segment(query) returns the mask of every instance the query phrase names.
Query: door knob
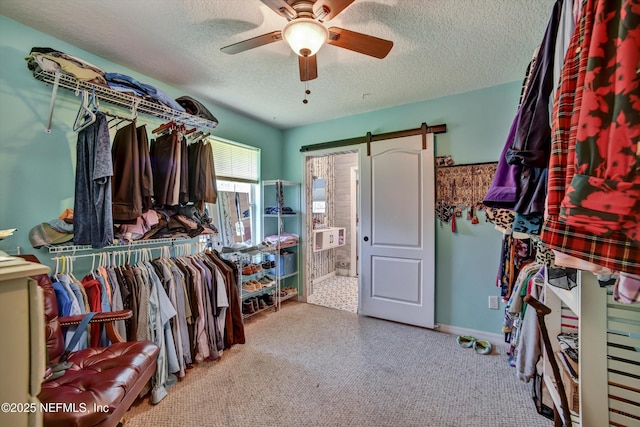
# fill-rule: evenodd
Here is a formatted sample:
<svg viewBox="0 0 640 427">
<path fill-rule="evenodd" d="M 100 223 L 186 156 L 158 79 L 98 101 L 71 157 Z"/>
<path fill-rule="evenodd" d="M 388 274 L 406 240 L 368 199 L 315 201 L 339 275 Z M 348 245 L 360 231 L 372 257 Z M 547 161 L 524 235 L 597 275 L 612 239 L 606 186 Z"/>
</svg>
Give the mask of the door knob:
<svg viewBox="0 0 640 427">
<path fill-rule="evenodd" d="M 368 236 L 365 236 L 364 239 L 365 242 L 369 240 Z"/>
</svg>

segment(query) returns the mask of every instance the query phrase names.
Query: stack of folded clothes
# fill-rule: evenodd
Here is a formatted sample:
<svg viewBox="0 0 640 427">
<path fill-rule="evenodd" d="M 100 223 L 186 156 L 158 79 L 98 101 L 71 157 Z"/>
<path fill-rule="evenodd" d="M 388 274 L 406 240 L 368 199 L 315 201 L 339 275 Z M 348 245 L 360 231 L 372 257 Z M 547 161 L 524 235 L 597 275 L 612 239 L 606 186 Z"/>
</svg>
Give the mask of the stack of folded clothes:
<svg viewBox="0 0 640 427">
<path fill-rule="evenodd" d="M 560 361 L 567 371 L 574 379 L 578 380 L 578 362 L 579 358 L 578 347 L 578 333 L 560 333 L 557 338 L 561 350 L 558 354 Z"/>
<path fill-rule="evenodd" d="M 104 71 L 97 67 L 81 59 L 53 49 L 48 47 L 33 47 L 30 53 L 26 58 L 28 67 L 35 75 L 42 70 L 53 73 L 62 72 L 73 76 L 79 81 L 89 82 L 98 85 L 107 86 Z"/>
<path fill-rule="evenodd" d="M 35 249 L 45 246 L 57 245 L 69 242 L 73 240 L 73 211 L 70 209 L 66 209 L 59 217 L 44 223 L 39 224 L 32 228 L 29 233 L 29 241 Z"/>
<path fill-rule="evenodd" d="M 295 214 L 295 211 L 291 208 L 286 206 L 282 207 L 282 211 L 281 212 L 278 206 L 268 206 L 266 207 L 265 208 L 265 214 L 270 215 L 277 215 L 279 212 L 283 214 L 284 215 L 290 215 Z"/>
<path fill-rule="evenodd" d="M 72 76 L 79 81 L 86 82 L 107 87 L 115 91 L 122 92 L 141 97 L 164 105 L 174 110 L 186 112 L 183 106 L 162 90 L 152 85 L 140 82 L 130 76 L 119 73 L 106 73 L 101 69 L 81 59 L 60 51 L 47 47 L 33 47 L 26 58 L 28 67 L 35 75 L 43 71 L 54 73 L 61 72 Z M 201 112 L 205 107 L 190 98 L 191 104 L 201 106 Z M 206 110 L 208 114 L 217 125 L 217 120 Z"/>
<path fill-rule="evenodd" d="M 166 93 L 160 89 L 146 83 L 142 83 L 127 75 L 118 73 L 105 73 L 106 82 L 112 90 L 131 93 L 144 98 L 149 98 L 165 105 L 173 109 L 181 112 L 185 112 L 185 109 Z"/>
</svg>

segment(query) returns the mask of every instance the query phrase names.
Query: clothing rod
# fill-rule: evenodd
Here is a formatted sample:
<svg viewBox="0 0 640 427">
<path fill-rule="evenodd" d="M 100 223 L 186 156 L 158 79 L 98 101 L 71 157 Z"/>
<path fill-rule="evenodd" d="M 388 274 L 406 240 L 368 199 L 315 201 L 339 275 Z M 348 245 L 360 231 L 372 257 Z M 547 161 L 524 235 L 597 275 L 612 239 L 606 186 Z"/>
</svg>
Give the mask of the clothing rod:
<svg viewBox="0 0 640 427">
<path fill-rule="evenodd" d="M 424 128 L 420 127 L 419 128 L 397 131 L 374 135 L 370 135 L 370 141 L 367 134 L 361 137 L 350 138 L 303 146 L 300 148 L 300 152 L 307 152 L 341 147 L 353 145 L 357 145 L 371 141 L 371 142 L 402 137 L 422 134 Z M 447 133 L 446 124 L 439 124 L 441 125 L 429 126 L 426 127 L 426 133 L 435 133 L 433 134 Z"/>
<path fill-rule="evenodd" d="M 206 242 L 194 242 L 190 243 L 184 243 L 171 246 L 146 247 L 137 248 L 112 250 L 76 255 L 63 255 L 50 258 L 55 261 L 59 260 L 81 258 L 98 257 L 102 255 L 112 255 L 133 254 L 144 253 L 148 251 L 157 250 L 161 252 L 173 250 L 190 249 L 196 249 L 196 252 L 202 251 L 206 246 Z"/>
<path fill-rule="evenodd" d="M 110 245 L 99 249 L 104 250 L 123 250 L 123 248 L 146 246 L 162 245 L 164 246 L 169 245 L 174 246 L 182 243 L 191 244 L 199 242 L 190 241 L 189 240 L 198 238 L 200 242 L 211 240 L 207 235 L 200 235 L 193 238 L 166 238 L 142 240 L 133 241 L 129 243 L 123 243 Z M 49 253 L 75 252 L 86 251 L 96 251 L 91 245 L 64 245 L 55 245 L 47 246 Z"/>
<path fill-rule="evenodd" d="M 166 246 L 160 246 L 162 247 L 144 248 L 127 249 L 117 250 L 113 250 L 101 252 L 95 252 L 90 254 L 70 255 L 63 255 L 51 258 L 51 260 L 57 261 L 57 260 L 81 258 L 98 257 L 102 255 L 125 254 L 143 253 L 147 251 L 158 250 L 162 251 L 165 250 Z"/>
</svg>

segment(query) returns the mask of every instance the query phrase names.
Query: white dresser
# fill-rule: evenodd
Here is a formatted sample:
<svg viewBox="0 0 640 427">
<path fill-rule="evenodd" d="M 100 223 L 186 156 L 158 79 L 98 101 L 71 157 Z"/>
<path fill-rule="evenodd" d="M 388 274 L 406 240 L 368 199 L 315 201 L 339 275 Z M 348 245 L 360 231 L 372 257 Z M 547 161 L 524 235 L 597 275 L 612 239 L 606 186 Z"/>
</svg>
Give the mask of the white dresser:
<svg viewBox="0 0 640 427">
<path fill-rule="evenodd" d="M 37 398 L 44 374 L 46 361 L 43 296 L 42 290 L 30 276 L 49 273 L 49 267 L 39 264 L 28 262 L 21 258 L 5 257 L 0 260 L 0 376 L 2 383 L 0 389 L 0 403 L 9 403 L 8 407 L 4 405 L 0 414 L 0 426 L 42 426 L 42 415 L 39 410 L 33 411 L 39 403 Z M 33 404 L 25 411 L 24 404 Z"/>
</svg>

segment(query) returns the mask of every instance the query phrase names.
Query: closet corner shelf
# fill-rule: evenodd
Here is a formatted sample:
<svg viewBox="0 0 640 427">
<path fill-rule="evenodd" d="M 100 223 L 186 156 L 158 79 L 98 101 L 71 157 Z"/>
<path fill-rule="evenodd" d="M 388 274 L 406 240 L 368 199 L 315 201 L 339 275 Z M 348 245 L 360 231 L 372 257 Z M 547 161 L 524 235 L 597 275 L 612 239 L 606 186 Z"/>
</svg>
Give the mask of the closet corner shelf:
<svg viewBox="0 0 640 427">
<path fill-rule="evenodd" d="M 579 302 L 580 298 L 579 291 L 579 285 L 570 290 L 566 290 L 552 285 L 547 284 L 547 288 L 555 294 L 576 316 L 580 317 L 580 307 Z"/>
<path fill-rule="evenodd" d="M 93 248 L 91 245 L 56 245 L 46 246 L 49 253 L 64 253 L 71 252 L 71 253 L 87 251 L 118 250 L 124 250 L 131 249 L 142 246 L 160 245 L 171 245 L 185 243 L 204 243 L 208 242 L 208 237 L 201 235 L 197 237 L 198 241 L 193 241 L 193 239 L 179 238 L 150 239 L 146 240 L 133 241 L 129 243 L 118 243 L 98 249 Z"/>
<path fill-rule="evenodd" d="M 62 87 L 66 89 L 74 91 L 83 89 L 88 90 L 93 90 L 99 100 L 116 106 L 159 118 L 163 120 L 172 120 L 188 127 L 194 127 L 202 129 L 213 129 L 218 125 L 215 122 L 172 109 L 163 104 L 152 102 L 143 98 L 115 91 L 107 87 L 87 82 L 80 81 L 71 75 L 60 72 L 56 73 L 43 70 L 34 74 L 34 78 L 45 83 L 53 85 L 52 98 L 49 116 L 49 120 L 46 131 L 50 132 L 52 114 L 58 87 Z"/>
<path fill-rule="evenodd" d="M 562 408 L 560 395 L 558 391 L 556 383 L 550 375 L 544 375 L 543 380 L 545 381 L 546 387 L 554 403 L 557 408 Z M 580 426 L 580 415 L 576 412 L 570 409 L 571 418 L 573 426 Z"/>
</svg>

